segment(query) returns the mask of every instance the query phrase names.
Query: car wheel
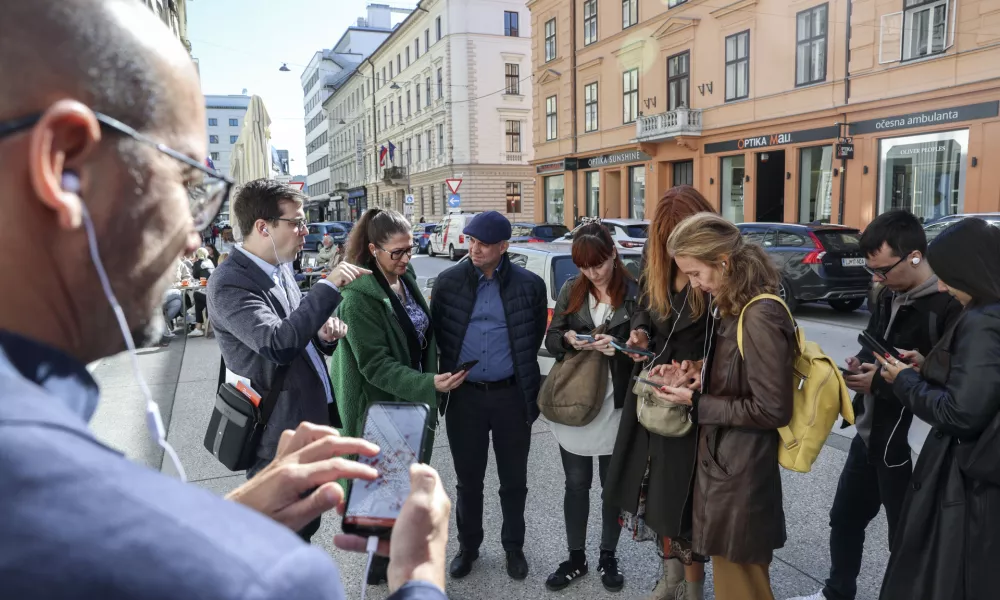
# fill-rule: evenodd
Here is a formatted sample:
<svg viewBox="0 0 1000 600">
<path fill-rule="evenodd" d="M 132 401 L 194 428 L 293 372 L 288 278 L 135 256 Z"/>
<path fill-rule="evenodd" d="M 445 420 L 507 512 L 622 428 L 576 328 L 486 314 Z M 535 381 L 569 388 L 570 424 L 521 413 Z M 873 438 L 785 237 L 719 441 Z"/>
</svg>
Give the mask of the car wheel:
<svg viewBox="0 0 1000 600">
<path fill-rule="evenodd" d="M 430 242 L 427 247 L 427 252 L 430 257 L 435 257 L 436 255 L 433 249 L 433 246 Z"/>
<path fill-rule="evenodd" d="M 852 312 L 860 308 L 865 303 L 865 298 L 857 298 L 853 299 L 835 300 L 830 300 L 829 303 L 832 308 L 839 312 L 843 312 L 847 313 Z"/>
<path fill-rule="evenodd" d="M 453 245 L 449 245 L 448 256 L 450 260 L 454 262 L 458 260 L 458 258 L 456 254 L 455 249 Z"/>
<path fill-rule="evenodd" d="M 788 283 L 786 279 L 782 278 L 779 283 L 778 291 L 778 295 L 783 300 L 790 311 L 794 312 L 798 306 L 798 302 L 792 294 L 791 286 Z"/>
</svg>

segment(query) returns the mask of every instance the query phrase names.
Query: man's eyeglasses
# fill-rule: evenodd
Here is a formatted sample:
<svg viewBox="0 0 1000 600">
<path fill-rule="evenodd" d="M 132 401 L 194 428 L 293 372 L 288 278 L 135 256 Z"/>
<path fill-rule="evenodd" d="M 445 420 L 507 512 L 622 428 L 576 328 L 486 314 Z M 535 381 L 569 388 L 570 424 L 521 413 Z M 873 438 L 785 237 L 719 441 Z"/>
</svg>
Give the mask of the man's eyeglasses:
<svg viewBox="0 0 1000 600">
<path fill-rule="evenodd" d="M 867 272 L 873 276 L 883 280 L 887 279 L 888 274 L 897 266 L 903 262 L 907 258 L 905 257 L 900 259 L 895 263 L 889 267 L 877 268 L 871 268 L 867 266 L 864 267 Z"/>
<path fill-rule="evenodd" d="M 404 255 L 411 256 L 413 251 L 412 247 L 403 248 L 390 251 L 380 246 L 378 246 L 379 249 L 389 254 L 391 259 L 395 261 L 400 260 Z"/>
<path fill-rule="evenodd" d="M 152 147 L 178 161 L 200 172 L 202 177 L 186 184 L 190 208 L 195 230 L 201 231 L 211 224 L 218 215 L 233 185 L 233 180 L 182 153 L 172 149 L 140 133 L 123 122 L 101 113 L 95 112 L 95 117 L 102 125 L 132 138 L 137 141 Z M 0 123 L 0 139 L 30 129 L 41 119 L 41 113 Z"/>
<path fill-rule="evenodd" d="M 303 230 L 307 228 L 307 221 L 304 219 L 294 219 L 280 218 L 280 217 L 275 220 L 286 222 L 290 224 L 294 230 Z"/>
</svg>

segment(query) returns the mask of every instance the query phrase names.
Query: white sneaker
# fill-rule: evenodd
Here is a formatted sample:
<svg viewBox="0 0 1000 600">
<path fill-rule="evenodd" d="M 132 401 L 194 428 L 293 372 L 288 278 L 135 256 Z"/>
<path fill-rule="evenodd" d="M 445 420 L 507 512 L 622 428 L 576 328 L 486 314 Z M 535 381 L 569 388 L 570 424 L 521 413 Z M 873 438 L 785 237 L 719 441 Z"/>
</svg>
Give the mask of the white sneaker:
<svg viewBox="0 0 1000 600">
<path fill-rule="evenodd" d="M 826 598 L 823 594 L 822 589 L 814 594 L 807 596 L 801 596 L 787 599 L 790 600 L 826 600 Z"/>
<path fill-rule="evenodd" d="M 205 334 L 203 330 L 199 329 L 195 329 L 188 334 L 188 337 L 203 337 Z"/>
</svg>

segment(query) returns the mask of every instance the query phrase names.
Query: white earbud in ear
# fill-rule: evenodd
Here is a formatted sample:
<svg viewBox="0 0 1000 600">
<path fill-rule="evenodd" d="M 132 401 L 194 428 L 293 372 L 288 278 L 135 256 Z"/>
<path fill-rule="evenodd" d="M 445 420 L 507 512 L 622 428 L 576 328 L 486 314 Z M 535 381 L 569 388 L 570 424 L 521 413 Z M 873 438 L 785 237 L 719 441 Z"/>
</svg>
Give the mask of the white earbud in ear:
<svg viewBox="0 0 1000 600">
<path fill-rule="evenodd" d="M 79 176 L 74 171 L 64 171 L 61 177 L 61 186 L 64 191 L 77 194 L 81 189 L 81 184 Z"/>
<path fill-rule="evenodd" d="M 262 233 L 265 234 L 269 235 L 269 231 L 267 227 L 265 225 L 262 229 Z"/>
<path fill-rule="evenodd" d="M 921 261 L 921 258 L 919 257 L 913 257 L 911 261 L 913 265 L 919 265 Z"/>
<path fill-rule="evenodd" d="M 722 263 L 723 268 L 724 266 L 725 268 L 727 264 L 724 260 Z"/>
</svg>

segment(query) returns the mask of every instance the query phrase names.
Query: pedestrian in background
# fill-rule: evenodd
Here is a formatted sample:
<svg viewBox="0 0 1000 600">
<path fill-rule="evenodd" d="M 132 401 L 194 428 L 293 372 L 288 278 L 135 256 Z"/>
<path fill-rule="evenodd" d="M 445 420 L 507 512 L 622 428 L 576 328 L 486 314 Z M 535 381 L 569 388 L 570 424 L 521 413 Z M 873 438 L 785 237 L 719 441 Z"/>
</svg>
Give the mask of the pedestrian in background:
<svg viewBox="0 0 1000 600">
<path fill-rule="evenodd" d="M 929 246 L 927 260 L 939 278 L 938 287 L 955 298 L 965 308 L 955 324 L 925 358 L 917 353 L 909 353 L 910 365 L 880 356 L 881 376 L 891 386 L 902 405 L 933 428 L 924 442 L 896 528 L 880 598 L 887 600 L 983 600 L 996 598 L 1000 584 L 1000 513 L 1000 379 L 1000 229 L 971 216 L 947 228 Z"/>
<path fill-rule="evenodd" d="M 584 225 L 573 234 L 572 259 L 581 274 L 567 280 L 560 291 L 544 344 L 558 362 L 577 352 L 600 352 L 608 358 L 599 364 L 607 371 L 607 386 L 603 397 L 593 400 L 601 409 L 590 423 L 577 427 L 550 422 L 549 426 L 559 444 L 566 480 L 563 506 L 569 556 L 545 582 L 549 590 L 559 591 L 589 571 L 585 550 L 594 458 L 598 458 L 598 474 L 603 489 L 627 393 L 631 386 L 632 358 L 617 351 L 610 343 L 626 339 L 630 330 L 630 319 L 636 308 L 637 286 L 618 254 L 613 239 L 606 227 L 597 222 Z M 624 577 L 619 568 L 616 551 L 621 530 L 617 506 L 605 500 L 602 505 L 601 538 L 598 568 L 604 588 L 613 592 L 620 591 L 624 585 Z M 598 326 L 603 331 L 591 342 L 580 340 L 577 333 L 590 335 Z"/>
<path fill-rule="evenodd" d="M 215 270 L 215 265 L 210 258 L 210 251 L 203 246 L 195 252 L 195 259 L 192 266 L 191 273 L 194 284 L 198 285 L 201 279 L 209 280 Z M 207 296 L 205 291 L 198 290 L 193 292 L 193 302 L 195 313 L 195 327 L 189 334 L 192 338 L 206 335 L 205 329 L 207 305 Z M 187 296 L 185 296 L 185 301 L 190 303 Z M 184 308 L 190 308 L 189 304 Z"/>
<path fill-rule="evenodd" d="M 529 568 L 523 552 L 525 533 L 524 511 L 527 492 L 527 465 L 532 424 L 539 414 L 536 402 L 541 380 L 537 357 L 547 326 L 546 286 L 540 277 L 511 262 L 506 255 L 512 230 L 510 222 L 498 212 L 488 211 L 473 217 L 462 232 L 470 240 L 469 258 L 440 273 L 432 290 L 431 314 L 440 352 L 440 370 L 449 374 L 468 361 L 479 361 L 470 369 L 465 383 L 451 393 L 445 404 L 447 433 L 457 476 L 457 521 L 460 549 L 450 567 L 451 577 L 464 578 L 471 570 L 483 539 L 483 491 L 491 434 L 500 482 L 500 497 L 503 520 L 501 535 L 509 577 L 520 580 L 527 578 Z"/>
<path fill-rule="evenodd" d="M 760 245 L 745 241 L 737 227 L 716 214 L 699 213 L 681 222 L 668 239 L 668 249 L 679 269 L 687 275 L 693 288 L 711 294 L 718 321 L 710 335 L 704 389 L 694 391 L 688 387 L 665 387 L 653 391 L 661 400 L 691 406 L 690 418 L 698 425 L 698 445 L 692 517 L 694 553 L 712 558 L 715 599 L 722 600 L 773 600 L 769 574 L 774 549 L 783 547 L 786 536 L 778 458 L 780 438 L 776 429 L 789 425 L 793 408 L 793 364 L 797 350 L 794 324 L 782 303 L 766 299 L 747 305 L 756 295 L 776 293 L 780 276 L 773 262 Z M 743 314 L 743 354 L 737 343 L 737 328 Z"/>
<path fill-rule="evenodd" d="M 650 432 L 637 419 L 637 395 L 630 390 L 626 399 L 604 490 L 605 500 L 623 509 L 624 528 L 638 541 L 655 540 L 663 560 L 664 571 L 648 600 L 674 600 L 678 587 L 685 586 L 681 600 L 700 600 L 704 595 L 705 564 L 707 557 L 692 552 L 691 512 L 697 440 L 696 429 L 681 437 L 669 437 Z M 703 290 L 692 288 L 687 275 L 679 269 L 667 250 L 668 239 L 680 222 L 694 214 L 715 212 L 701 194 L 691 186 L 677 186 L 667 191 L 658 204 L 649 228 L 649 237 L 644 248 L 639 305 L 632 317 L 629 345 L 653 351 L 656 355 L 648 364 L 645 357 L 637 355 L 633 376 L 648 366 L 651 379 L 659 377 L 668 366 L 687 363 L 697 373 L 705 356 L 709 320 L 708 297 Z"/>
<path fill-rule="evenodd" d="M 410 261 L 412 249 L 411 225 L 396 211 L 373 208 L 364 213 L 352 231 L 350 239 L 350 263 L 371 271 L 373 275 L 356 280 L 342 289 L 342 300 L 336 313 L 347 326 L 346 337 L 341 340 L 333 356 L 330 374 L 343 426 L 342 434 L 357 438 L 363 434 L 363 422 L 367 407 L 376 402 L 412 402 L 429 405 L 431 417 L 421 460 L 429 464 L 433 446 L 439 393 L 451 391 L 464 381 L 466 373 L 437 373 L 437 348 L 428 307 L 420 291 Z M 369 572 L 368 583 L 376 585 L 387 579 L 388 559 L 376 557 Z"/>
<path fill-rule="evenodd" d="M 335 252 L 335 250 L 332 237 L 328 234 L 324 234 L 322 241 L 322 245 L 318 252 L 317 260 L 321 266 L 330 265 Z"/>
</svg>

